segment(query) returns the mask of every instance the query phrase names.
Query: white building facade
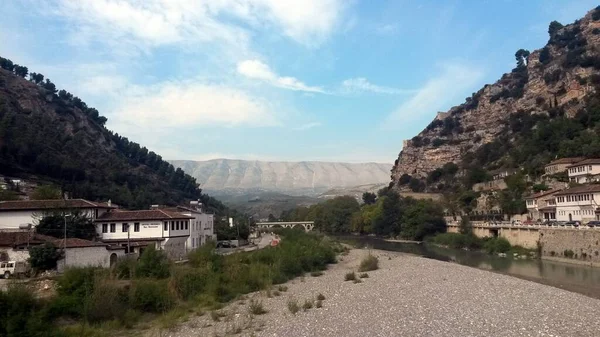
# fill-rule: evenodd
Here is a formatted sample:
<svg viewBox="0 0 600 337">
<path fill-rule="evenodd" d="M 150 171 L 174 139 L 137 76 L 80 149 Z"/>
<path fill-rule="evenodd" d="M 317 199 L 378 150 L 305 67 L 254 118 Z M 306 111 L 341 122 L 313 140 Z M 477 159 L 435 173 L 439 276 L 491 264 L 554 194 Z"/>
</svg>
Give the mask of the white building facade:
<svg viewBox="0 0 600 337">
<path fill-rule="evenodd" d="M 559 192 L 555 195 L 556 201 L 556 216 L 558 221 L 577 221 L 584 223 L 594 220 L 600 220 L 600 185 L 593 184 L 591 185 L 579 186 Z"/>
<path fill-rule="evenodd" d="M 143 247 L 153 244 L 159 249 L 164 250 L 171 259 L 183 259 L 187 253 L 186 244 L 190 234 L 190 225 L 194 218 L 180 213 L 157 209 L 152 210 L 132 211 L 119 211 L 117 210 L 105 213 L 95 220 L 96 230 L 103 242 L 128 247 L 130 253 L 136 251 L 136 247 L 141 247 L 136 252 L 140 253 Z"/>
<path fill-rule="evenodd" d="M 529 220 L 538 221 L 556 221 L 556 199 L 555 195 L 560 191 L 555 190 L 553 191 L 543 191 L 529 196 L 525 198 L 528 215 Z"/>
<path fill-rule="evenodd" d="M 110 203 L 103 203 L 93 202 L 82 199 L 71 199 L 59 200 L 28 200 L 6 201 L 0 201 L 0 230 L 17 230 L 22 225 L 30 224 L 34 227 L 45 214 L 60 213 L 71 213 L 78 212 L 92 219 L 97 218 L 106 212 L 114 208 Z"/>
<path fill-rule="evenodd" d="M 569 181 L 577 183 L 582 184 L 591 182 L 600 181 L 600 159 L 586 159 L 576 163 L 572 165 L 568 166 L 568 171 Z"/>
<path fill-rule="evenodd" d="M 214 215 L 205 213 L 201 203 L 197 201 L 191 201 L 189 207 L 178 206 L 174 208 L 168 208 L 167 210 L 174 212 L 178 212 L 190 217 L 193 218 L 190 223 L 190 235 L 186 244 L 186 249 L 189 251 L 196 249 L 210 241 L 216 241 L 216 235 L 214 231 Z"/>
</svg>

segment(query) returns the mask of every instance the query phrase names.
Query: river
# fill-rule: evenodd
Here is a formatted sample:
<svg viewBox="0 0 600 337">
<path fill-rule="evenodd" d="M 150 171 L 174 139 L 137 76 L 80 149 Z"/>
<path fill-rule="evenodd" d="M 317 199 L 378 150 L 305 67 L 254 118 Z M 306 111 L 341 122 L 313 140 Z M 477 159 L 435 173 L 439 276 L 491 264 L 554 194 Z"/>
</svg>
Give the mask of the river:
<svg viewBox="0 0 600 337">
<path fill-rule="evenodd" d="M 509 275 L 579 293 L 592 297 L 600 299 L 600 268 L 594 268 L 587 266 L 570 264 L 552 261 L 536 259 L 516 259 L 509 257 L 492 256 L 481 252 L 467 251 L 440 247 L 425 243 L 420 244 L 410 243 L 390 242 L 379 238 L 350 236 L 352 237 L 340 237 L 345 241 L 350 241 L 360 246 L 382 250 L 402 252 L 429 258 L 456 263 L 476 268 Z"/>
</svg>

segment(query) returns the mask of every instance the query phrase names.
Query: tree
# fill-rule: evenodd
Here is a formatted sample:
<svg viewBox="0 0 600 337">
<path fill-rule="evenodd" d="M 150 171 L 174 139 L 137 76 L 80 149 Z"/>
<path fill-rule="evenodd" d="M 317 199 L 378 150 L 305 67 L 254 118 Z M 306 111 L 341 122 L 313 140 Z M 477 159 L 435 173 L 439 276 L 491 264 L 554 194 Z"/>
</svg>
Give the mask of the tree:
<svg viewBox="0 0 600 337">
<path fill-rule="evenodd" d="M 515 56 L 517 63 L 517 67 L 519 68 L 523 67 L 527 65 L 528 58 L 530 54 L 531 53 L 527 50 L 523 49 L 519 49 L 515 54 Z"/>
<path fill-rule="evenodd" d="M 341 196 L 327 201 L 321 205 L 321 210 L 318 214 L 315 220 L 315 226 L 324 232 L 335 233 L 346 233 L 351 231 L 351 222 L 353 214 L 359 210 L 360 206 L 355 198 L 350 196 Z"/>
<path fill-rule="evenodd" d="M 405 173 L 404 174 L 403 173 L 399 179 L 398 183 L 400 186 L 408 184 L 411 180 L 412 177 L 409 175 Z"/>
<path fill-rule="evenodd" d="M 379 217 L 374 220 L 374 233 L 378 235 L 385 235 L 398 234 L 401 230 L 400 225 L 401 227 L 400 219 L 401 221 L 400 196 L 396 192 L 391 191 L 381 198 L 381 213 Z"/>
<path fill-rule="evenodd" d="M 468 216 L 463 216 L 460 223 L 459 228 L 460 233 L 463 234 L 469 235 L 473 234 L 473 230 L 472 225 Z"/>
<path fill-rule="evenodd" d="M 42 83 L 44 79 L 44 75 L 38 73 L 32 72 L 29 76 L 31 81 L 39 85 L 40 84 Z"/>
<path fill-rule="evenodd" d="M 44 271 L 54 269 L 57 265 L 57 261 L 61 258 L 62 254 L 53 243 L 45 243 L 45 244 L 33 247 L 29 249 L 29 256 L 30 254 L 29 262 L 32 268 L 37 271 Z"/>
<path fill-rule="evenodd" d="M 375 193 L 368 192 L 364 192 L 362 196 L 363 203 L 368 205 L 375 204 L 377 197 Z"/>
<path fill-rule="evenodd" d="M 50 185 L 40 185 L 42 186 L 38 186 L 32 194 L 31 197 L 32 200 L 44 200 L 57 199 L 61 199 L 62 195 L 60 190 L 54 186 Z"/>
<path fill-rule="evenodd" d="M 552 21 L 549 25 L 548 32 L 551 38 L 561 29 L 564 27 L 560 22 L 556 21 Z"/>
<path fill-rule="evenodd" d="M 73 212 L 70 216 L 66 217 L 66 222 L 67 238 L 78 238 L 88 240 L 92 240 L 97 237 L 96 228 L 92 219 L 78 212 Z M 58 238 L 64 238 L 65 216 L 62 214 L 51 214 L 43 217 L 39 222 L 35 228 L 37 233 Z"/>
<path fill-rule="evenodd" d="M 542 64 L 546 64 L 550 62 L 552 56 L 548 47 L 543 47 L 539 55 L 539 60 Z"/>
<path fill-rule="evenodd" d="M 28 68 L 24 66 L 16 65 L 15 64 L 14 70 L 15 74 L 23 78 L 24 78 L 27 76 L 28 72 Z"/>
<path fill-rule="evenodd" d="M 17 193 L 13 191 L 9 190 L 0 189 L 0 201 L 9 201 L 18 200 L 19 198 Z"/>
<path fill-rule="evenodd" d="M 1 68 L 12 72 L 14 70 L 14 66 L 13 62 L 9 59 L 3 58 L 0 57 L 0 66 Z"/>
<path fill-rule="evenodd" d="M 55 84 L 48 79 L 46 79 L 46 81 L 43 85 L 44 88 L 52 93 L 56 93 L 57 90 Z"/>
</svg>

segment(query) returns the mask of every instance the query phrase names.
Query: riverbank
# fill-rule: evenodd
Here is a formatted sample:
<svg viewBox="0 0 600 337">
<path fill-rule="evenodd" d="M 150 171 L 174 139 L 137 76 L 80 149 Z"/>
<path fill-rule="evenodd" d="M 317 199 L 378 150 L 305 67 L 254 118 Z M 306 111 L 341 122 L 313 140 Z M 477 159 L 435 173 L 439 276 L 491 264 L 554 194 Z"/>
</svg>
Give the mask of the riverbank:
<svg viewBox="0 0 600 337">
<path fill-rule="evenodd" d="M 209 314 L 191 319 L 164 335 L 184 337 L 202 335 L 221 336 L 234 333 L 245 336 L 425 336 L 596 336 L 600 326 L 596 313 L 600 300 L 512 277 L 454 264 L 393 252 L 374 250 L 370 252 L 379 257 L 380 269 L 369 273 L 360 283 L 344 282 L 345 273 L 356 270 L 361 258 L 368 254 L 368 250 L 354 249 L 337 264 L 332 266 L 321 276 L 296 279 L 286 284 L 287 291 L 278 291 L 276 286 L 271 292 L 254 293 L 223 308 L 219 313 L 222 317 L 218 323 Z M 319 293 L 326 296 L 321 308 L 313 308 L 293 314 L 288 309 L 289 300 L 296 300 L 301 306 L 307 300 L 316 298 Z M 250 315 L 248 309 L 252 300 L 259 301 L 268 312 L 263 315 Z"/>
</svg>

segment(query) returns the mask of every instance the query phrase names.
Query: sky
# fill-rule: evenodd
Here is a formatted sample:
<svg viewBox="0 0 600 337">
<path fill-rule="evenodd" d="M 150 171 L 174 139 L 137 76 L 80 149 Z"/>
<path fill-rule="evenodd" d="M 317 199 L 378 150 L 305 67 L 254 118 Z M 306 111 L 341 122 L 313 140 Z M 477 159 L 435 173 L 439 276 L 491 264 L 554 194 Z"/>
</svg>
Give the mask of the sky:
<svg viewBox="0 0 600 337">
<path fill-rule="evenodd" d="M 515 66 L 514 52 L 521 48 L 532 50 L 541 48 L 548 40 L 547 27 L 553 19 L 567 25 L 597 6 L 597 1 L 577 0 L 476 0 L 466 1 L 416 0 L 410 1 L 310 0 L 8 0 L 3 3 L 0 24 L 0 55 L 50 78 L 57 86 L 78 96 L 108 118 L 107 127 L 161 155 L 165 159 L 205 160 L 220 158 L 279 161 L 328 161 L 392 163 L 398 156 L 404 139 L 410 139 L 423 129 L 438 113 L 459 104 L 485 84 L 494 82 Z"/>
</svg>

